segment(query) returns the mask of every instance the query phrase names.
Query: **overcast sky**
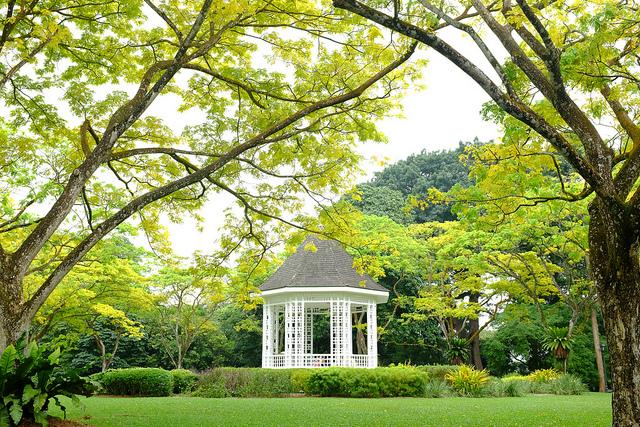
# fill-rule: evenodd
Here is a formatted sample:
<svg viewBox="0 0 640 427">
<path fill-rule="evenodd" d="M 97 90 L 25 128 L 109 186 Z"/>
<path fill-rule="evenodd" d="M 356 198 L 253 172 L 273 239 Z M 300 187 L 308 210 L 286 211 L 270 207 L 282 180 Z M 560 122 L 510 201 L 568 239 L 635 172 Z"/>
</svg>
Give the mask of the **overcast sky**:
<svg viewBox="0 0 640 427">
<path fill-rule="evenodd" d="M 476 137 L 483 141 L 498 138 L 498 129 L 494 124 L 483 121 L 479 113 L 481 107 L 489 98 L 473 81 L 451 64 L 436 53 L 427 51 L 420 54 L 428 59 L 429 63 L 424 71 L 423 90 L 410 90 L 402 102 L 404 110 L 404 118 L 393 118 L 382 121 L 379 125 L 390 140 L 387 144 L 364 144 L 358 149 L 366 159 L 362 166 L 366 173 L 364 177 L 356 177 L 357 183 L 370 178 L 374 172 L 382 169 L 378 162 L 382 159 L 387 159 L 387 164 L 393 163 L 421 150 L 434 151 L 457 147 L 459 141 L 469 141 Z M 220 195 L 206 206 L 202 214 L 207 219 L 201 232 L 197 230 L 194 221 L 188 219 L 182 224 L 167 224 L 175 251 L 178 255 L 187 257 L 197 250 L 206 252 L 212 249 L 219 229 L 223 221 L 223 209 L 232 202 L 231 198 Z M 446 38 L 460 47 L 461 51 L 481 64 L 477 53 L 473 51 L 471 44 L 456 34 L 448 33 Z M 155 104 L 150 113 L 160 113 L 166 108 L 175 112 L 175 105 L 169 99 Z M 177 119 L 174 125 L 178 128 L 186 124 L 197 123 L 200 118 L 196 113 Z"/>
</svg>

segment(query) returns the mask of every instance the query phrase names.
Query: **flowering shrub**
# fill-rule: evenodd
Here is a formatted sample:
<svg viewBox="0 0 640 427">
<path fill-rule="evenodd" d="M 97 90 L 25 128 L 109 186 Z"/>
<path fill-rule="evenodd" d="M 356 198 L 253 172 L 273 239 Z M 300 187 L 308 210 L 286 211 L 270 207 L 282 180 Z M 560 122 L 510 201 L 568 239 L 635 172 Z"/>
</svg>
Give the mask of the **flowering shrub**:
<svg viewBox="0 0 640 427">
<path fill-rule="evenodd" d="M 529 374 L 526 378 L 531 381 L 538 382 L 547 382 L 558 378 L 562 375 L 554 369 L 539 369 Z"/>
<path fill-rule="evenodd" d="M 455 392 L 463 396 L 480 396 L 483 388 L 489 380 L 489 375 L 486 370 L 477 370 L 470 366 L 466 365 L 460 365 L 457 369 L 450 372 L 445 375 L 445 379 L 453 390 Z"/>
</svg>

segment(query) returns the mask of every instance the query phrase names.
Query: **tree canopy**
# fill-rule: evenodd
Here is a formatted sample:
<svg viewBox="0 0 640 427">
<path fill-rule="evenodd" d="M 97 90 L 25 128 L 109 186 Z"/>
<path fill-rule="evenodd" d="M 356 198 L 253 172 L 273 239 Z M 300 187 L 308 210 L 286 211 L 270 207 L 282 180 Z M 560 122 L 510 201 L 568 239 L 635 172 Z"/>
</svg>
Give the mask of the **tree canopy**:
<svg viewBox="0 0 640 427">
<path fill-rule="evenodd" d="M 374 178 L 368 182 L 357 186 L 356 197 L 352 196 L 352 204 L 367 214 L 387 216 L 399 223 L 419 223 L 433 221 L 450 221 L 455 219 L 455 215 L 450 211 L 451 206 L 444 203 L 421 205 L 430 190 L 435 189 L 442 192 L 446 192 L 456 185 L 466 187 L 469 183 L 469 170 L 467 164 L 459 159 L 464 153 L 465 147 L 482 145 L 477 139 L 472 143 L 460 143 L 458 149 L 435 152 L 428 152 L 424 150 L 417 154 L 413 154 L 406 158 L 386 167 L 382 171 L 376 172 Z"/>
<path fill-rule="evenodd" d="M 393 111 L 399 95 L 414 75 L 410 66 L 399 72 L 414 51 L 414 43 L 398 40 L 351 17 L 335 15 L 328 7 L 312 1 L 287 2 L 165 1 L 9 2 L 4 3 L 0 44 L 0 96 L 4 112 L 0 125 L 0 157 L 2 197 L 0 231 L 0 349 L 26 330 L 34 315 L 66 275 L 100 240 L 129 219 L 145 232 L 155 251 L 167 250 L 162 220 L 180 221 L 187 215 L 199 218 L 197 211 L 206 201 L 227 195 L 237 204 L 227 217 L 228 237 L 220 240 L 221 252 L 231 252 L 247 239 L 266 250 L 270 244 L 265 232 L 275 220 L 292 224 L 306 197 L 318 200 L 348 184 L 342 177 L 357 169 L 356 142 L 384 140 L 374 121 Z M 178 131 L 172 127 L 180 114 L 202 117 Z M 159 102 L 169 105 L 168 115 L 151 107 Z M 41 272 L 40 281 L 33 280 L 34 268 Z M 25 294 L 25 282 L 30 282 L 33 292 Z"/>
<path fill-rule="evenodd" d="M 638 111 L 638 7 L 636 3 L 616 0 L 531 2 L 522 0 L 487 3 L 480 0 L 435 2 L 427 0 L 401 1 L 385 4 L 373 1 L 333 0 L 334 6 L 362 17 L 382 27 L 393 30 L 435 51 L 471 78 L 492 99 L 485 109 L 485 116 L 498 122 L 503 128 L 502 146 L 494 154 L 494 171 L 504 170 L 493 175 L 502 192 L 499 197 L 483 196 L 479 201 L 508 213 L 520 208 L 556 200 L 574 201 L 588 200 L 590 273 L 595 283 L 603 312 L 614 372 L 614 425 L 635 424 L 640 417 L 640 392 L 631 379 L 640 376 L 640 362 L 634 349 L 640 348 L 640 333 L 628 326 L 640 321 L 640 244 L 640 192 L 637 185 L 640 174 L 640 128 L 637 123 Z M 519 185 L 530 170 L 537 177 L 541 168 L 558 177 L 556 185 L 527 193 L 520 192 Z M 445 29 L 468 36 L 478 56 L 463 53 L 456 41 L 448 42 L 442 34 Z M 533 163 L 517 179 L 510 173 L 514 158 L 521 164 Z M 568 163 L 570 173 L 566 174 L 562 162 Z"/>
</svg>

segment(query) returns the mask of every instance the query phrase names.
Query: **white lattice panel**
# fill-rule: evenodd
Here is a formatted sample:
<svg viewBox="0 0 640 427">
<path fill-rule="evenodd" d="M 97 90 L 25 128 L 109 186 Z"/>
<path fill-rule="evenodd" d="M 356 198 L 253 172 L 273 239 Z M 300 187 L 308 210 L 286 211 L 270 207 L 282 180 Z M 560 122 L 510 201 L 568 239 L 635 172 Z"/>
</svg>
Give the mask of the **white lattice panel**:
<svg viewBox="0 0 640 427">
<path fill-rule="evenodd" d="M 371 369 L 377 366 L 377 307 L 375 303 L 369 303 L 367 309 L 367 347 L 368 365 Z"/>
<path fill-rule="evenodd" d="M 344 296 L 327 298 L 325 305 L 319 305 L 316 298 L 311 303 L 303 297 L 291 298 L 287 302 L 266 303 L 263 308 L 263 345 L 262 366 L 273 368 L 347 366 L 369 368 L 377 366 L 377 336 L 376 303 L 372 300 L 367 303 L 361 300 L 354 301 Z M 313 354 L 313 315 L 330 312 L 330 354 Z M 367 329 L 367 355 L 353 354 L 352 343 L 352 313 L 362 313 L 366 309 Z M 280 354 L 280 336 L 284 331 L 284 354 Z"/>
</svg>

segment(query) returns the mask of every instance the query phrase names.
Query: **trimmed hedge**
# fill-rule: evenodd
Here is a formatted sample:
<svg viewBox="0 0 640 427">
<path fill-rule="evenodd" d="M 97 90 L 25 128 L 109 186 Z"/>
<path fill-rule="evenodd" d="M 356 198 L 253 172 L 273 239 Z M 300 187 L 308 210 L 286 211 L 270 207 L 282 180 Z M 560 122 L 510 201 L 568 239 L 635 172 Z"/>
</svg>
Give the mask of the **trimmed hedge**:
<svg viewBox="0 0 640 427">
<path fill-rule="evenodd" d="M 167 396 L 171 395 L 174 386 L 172 373 L 163 369 L 157 368 L 129 368 L 125 369 L 120 369 L 110 370 L 102 374 L 99 379 L 105 393 L 116 395 L 141 396 Z"/>
<path fill-rule="evenodd" d="M 425 396 L 428 379 L 428 375 L 413 367 L 393 367 L 370 369 L 344 368 L 292 369 L 230 368 L 215 368 L 200 376 L 198 383 L 192 395 L 200 397 L 218 398 L 227 397 L 272 397 L 285 396 L 295 393 L 304 393 L 309 395 L 363 397 L 420 396 Z"/>
<path fill-rule="evenodd" d="M 194 373 L 188 370 L 184 369 L 175 369 L 170 372 L 173 377 L 173 393 L 178 394 L 187 393 L 193 391 L 198 381 L 198 376 Z"/>
<path fill-rule="evenodd" d="M 319 369 L 304 368 L 306 369 L 295 369 L 291 371 L 291 375 L 292 389 L 297 393 L 304 393 L 309 394 L 308 385 L 308 381 L 311 375 Z"/>
<path fill-rule="evenodd" d="M 390 367 L 386 368 L 367 369 L 347 368 L 336 368 L 318 369 L 308 377 L 306 391 L 310 394 L 325 396 L 360 397 L 421 397 L 425 396 L 427 386 L 429 378 L 427 374 L 415 368 L 409 367 Z"/>
<path fill-rule="evenodd" d="M 301 389 L 296 390 L 292 382 L 292 373 L 298 370 L 290 369 L 235 368 L 214 368 L 201 375 L 195 390 L 192 395 L 200 397 L 218 398 L 225 397 L 274 397 L 286 395 L 302 391 Z"/>
</svg>

